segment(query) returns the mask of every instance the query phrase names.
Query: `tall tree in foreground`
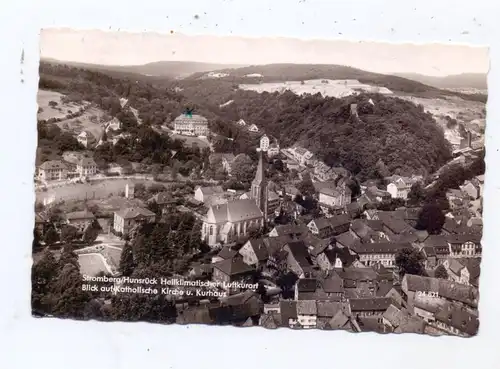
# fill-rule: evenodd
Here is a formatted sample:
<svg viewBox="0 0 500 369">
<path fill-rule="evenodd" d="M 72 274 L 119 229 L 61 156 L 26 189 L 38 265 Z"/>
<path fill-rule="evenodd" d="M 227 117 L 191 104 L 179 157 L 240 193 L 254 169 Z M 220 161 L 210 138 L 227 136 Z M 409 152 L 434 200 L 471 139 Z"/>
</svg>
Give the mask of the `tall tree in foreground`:
<svg viewBox="0 0 500 369">
<path fill-rule="evenodd" d="M 437 278 L 444 279 L 448 279 L 448 274 L 446 269 L 443 265 L 439 265 L 436 269 L 434 275 Z"/>
<path fill-rule="evenodd" d="M 122 250 L 121 256 L 120 259 L 119 269 L 123 276 L 129 276 L 133 273 L 135 266 L 132 245 L 128 242 L 126 242 Z"/>
<path fill-rule="evenodd" d="M 419 275 L 425 275 L 424 261 L 425 263 L 425 256 L 418 250 L 409 246 L 408 248 L 404 248 L 398 251 L 395 258 L 395 262 L 397 267 L 399 271 L 400 276 L 402 277 L 406 274 Z"/>
<path fill-rule="evenodd" d="M 426 230 L 430 234 L 439 234 L 445 222 L 445 216 L 440 206 L 436 203 L 429 203 L 424 205 L 421 211 L 417 222 L 416 229 L 421 230 Z"/>
</svg>

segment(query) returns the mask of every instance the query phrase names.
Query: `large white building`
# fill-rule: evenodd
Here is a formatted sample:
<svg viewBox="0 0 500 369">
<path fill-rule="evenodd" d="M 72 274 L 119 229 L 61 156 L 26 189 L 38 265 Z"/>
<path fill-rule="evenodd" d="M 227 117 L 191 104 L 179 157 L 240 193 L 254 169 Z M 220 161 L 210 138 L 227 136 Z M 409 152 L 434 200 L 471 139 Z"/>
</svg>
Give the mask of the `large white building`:
<svg viewBox="0 0 500 369">
<path fill-rule="evenodd" d="M 182 135 L 191 136 L 207 136 L 209 132 L 208 127 L 208 122 L 206 118 L 200 115 L 183 114 L 174 119 L 174 133 Z"/>
</svg>

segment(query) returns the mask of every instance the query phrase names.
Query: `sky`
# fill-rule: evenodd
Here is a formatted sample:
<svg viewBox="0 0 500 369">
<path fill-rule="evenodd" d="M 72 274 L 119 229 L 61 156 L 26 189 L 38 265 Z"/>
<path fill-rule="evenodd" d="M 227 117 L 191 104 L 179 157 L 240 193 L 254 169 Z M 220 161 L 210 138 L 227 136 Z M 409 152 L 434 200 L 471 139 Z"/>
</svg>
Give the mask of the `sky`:
<svg viewBox="0 0 500 369">
<path fill-rule="evenodd" d="M 242 64 L 249 65 L 279 63 L 314 64 L 335 64 L 346 65 L 378 73 L 415 73 L 432 76 L 441 76 L 465 73 L 487 73 L 489 68 L 488 48 L 459 45 L 425 44 L 400 44 L 344 41 L 340 40 L 304 40 L 288 38 L 247 38 L 231 36 L 189 36 L 176 33 L 169 34 L 116 32 L 95 30 L 47 29 L 41 31 L 40 48 L 42 58 L 53 58 L 57 60 L 106 65 L 139 65 L 157 61 L 190 61 L 227 64 Z"/>
</svg>

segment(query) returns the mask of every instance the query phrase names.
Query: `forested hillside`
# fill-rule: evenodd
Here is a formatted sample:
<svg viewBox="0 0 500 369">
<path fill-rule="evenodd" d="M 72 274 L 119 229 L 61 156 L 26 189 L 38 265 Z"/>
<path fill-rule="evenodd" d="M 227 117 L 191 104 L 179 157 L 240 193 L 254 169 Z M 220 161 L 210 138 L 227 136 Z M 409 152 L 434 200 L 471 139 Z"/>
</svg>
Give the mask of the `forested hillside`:
<svg viewBox="0 0 500 369">
<path fill-rule="evenodd" d="M 431 116 L 412 103 L 397 98 L 378 95 L 362 95 L 340 99 L 323 97 L 319 95 L 298 96 L 290 92 L 272 94 L 238 90 L 235 85 L 227 81 L 184 81 L 177 90 L 169 83 L 152 84 L 126 76 L 122 78 L 112 77 L 103 73 L 59 65 L 42 64 L 40 68 L 40 87 L 66 93 L 70 99 L 91 101 L 122 121 L 125 130 L 136 130 L 137 122 L 130 112 L 121 108 L 118 98 L 123 97 L 128 99 L 131 106 L 137 109 L 145 126 L 168 123 L 187 108 L 193 106 L 196 112 L 207 117 L 214 133 L 234 139 L 216 141 L 215 148 L 219 152 L 227 151 L 242 152 L 253 155 L 258 138 L 236 127 L 233 123 L 241 118 L 251 124 L 256 124 L 261 130 L 278 138 L 282 147 L 299 142 L 314 152 L 329 165 L 341 165 L 363 178 L 380 174 L 380 160 L 391 173 L 425 173 L 434 171 L 450 158 L 450 148 L 441 131 Z M 349 106 L 354 103 L 358 104 L 359 119 L 351 117 Z M 173 148 L 172 144 L 164 142 L 158 148 Z M 234 102 L 222 108 L 220 104 L 230 100 Z M 157 137 L 151 137 L 153 141 L 160 142 Z"/>
<path fill-rule="evenodd" d="M 300 97 L 290 92 L 281 94 L 257 93 L 246 91 L 239 91 L 233 95 L 234 102 L 224 109 L 224 114 L 227 120 L 241 118 L 250 123 L 255 123 L 266 132 L 278 138 L 282 146 L 288 146 L 298 142 L 320 156 L 328 165 L 341 165 L 351 171 L 364 177 L 376 176 L 378 172 L 376 164 L 380 159 L 390 172 L 404 174 L 432 172 L 450 158 L 450 147 L 442 132 L 430 114 L 425 113 L 422 107 L 418 107 L 407 101 L 381 95 L 362 95 L 342 99 L 324 98 L 318 94 Z M 350 107 L 353 103 L 358 104 L 359 119 L 351 116 Z"/>
</svg>

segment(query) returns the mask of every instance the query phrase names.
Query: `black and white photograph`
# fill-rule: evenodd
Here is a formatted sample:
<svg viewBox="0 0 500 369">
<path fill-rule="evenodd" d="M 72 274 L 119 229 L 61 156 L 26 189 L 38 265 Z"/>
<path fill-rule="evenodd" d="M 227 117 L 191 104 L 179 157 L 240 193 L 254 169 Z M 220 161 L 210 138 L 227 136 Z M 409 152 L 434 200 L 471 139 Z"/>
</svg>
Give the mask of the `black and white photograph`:
<svg viewBox="0 0 500 369">
<path fill-rule="evenodd" d="M 31 309 L 33 317 L 166 324 L 199 324 L 244 327 L 337 330 L 353 332 L 406 333 L 468 337 L 478 335 L 483 193 L 485 178 L 485 130 L 489 59 L 488 48 L 448 44 L 415 44 L 287 38 L 221 36 L 120 32 L 47 28 L 41 31 L 38 94 L 36 167 L 31 282 Z"/>
</svg>

